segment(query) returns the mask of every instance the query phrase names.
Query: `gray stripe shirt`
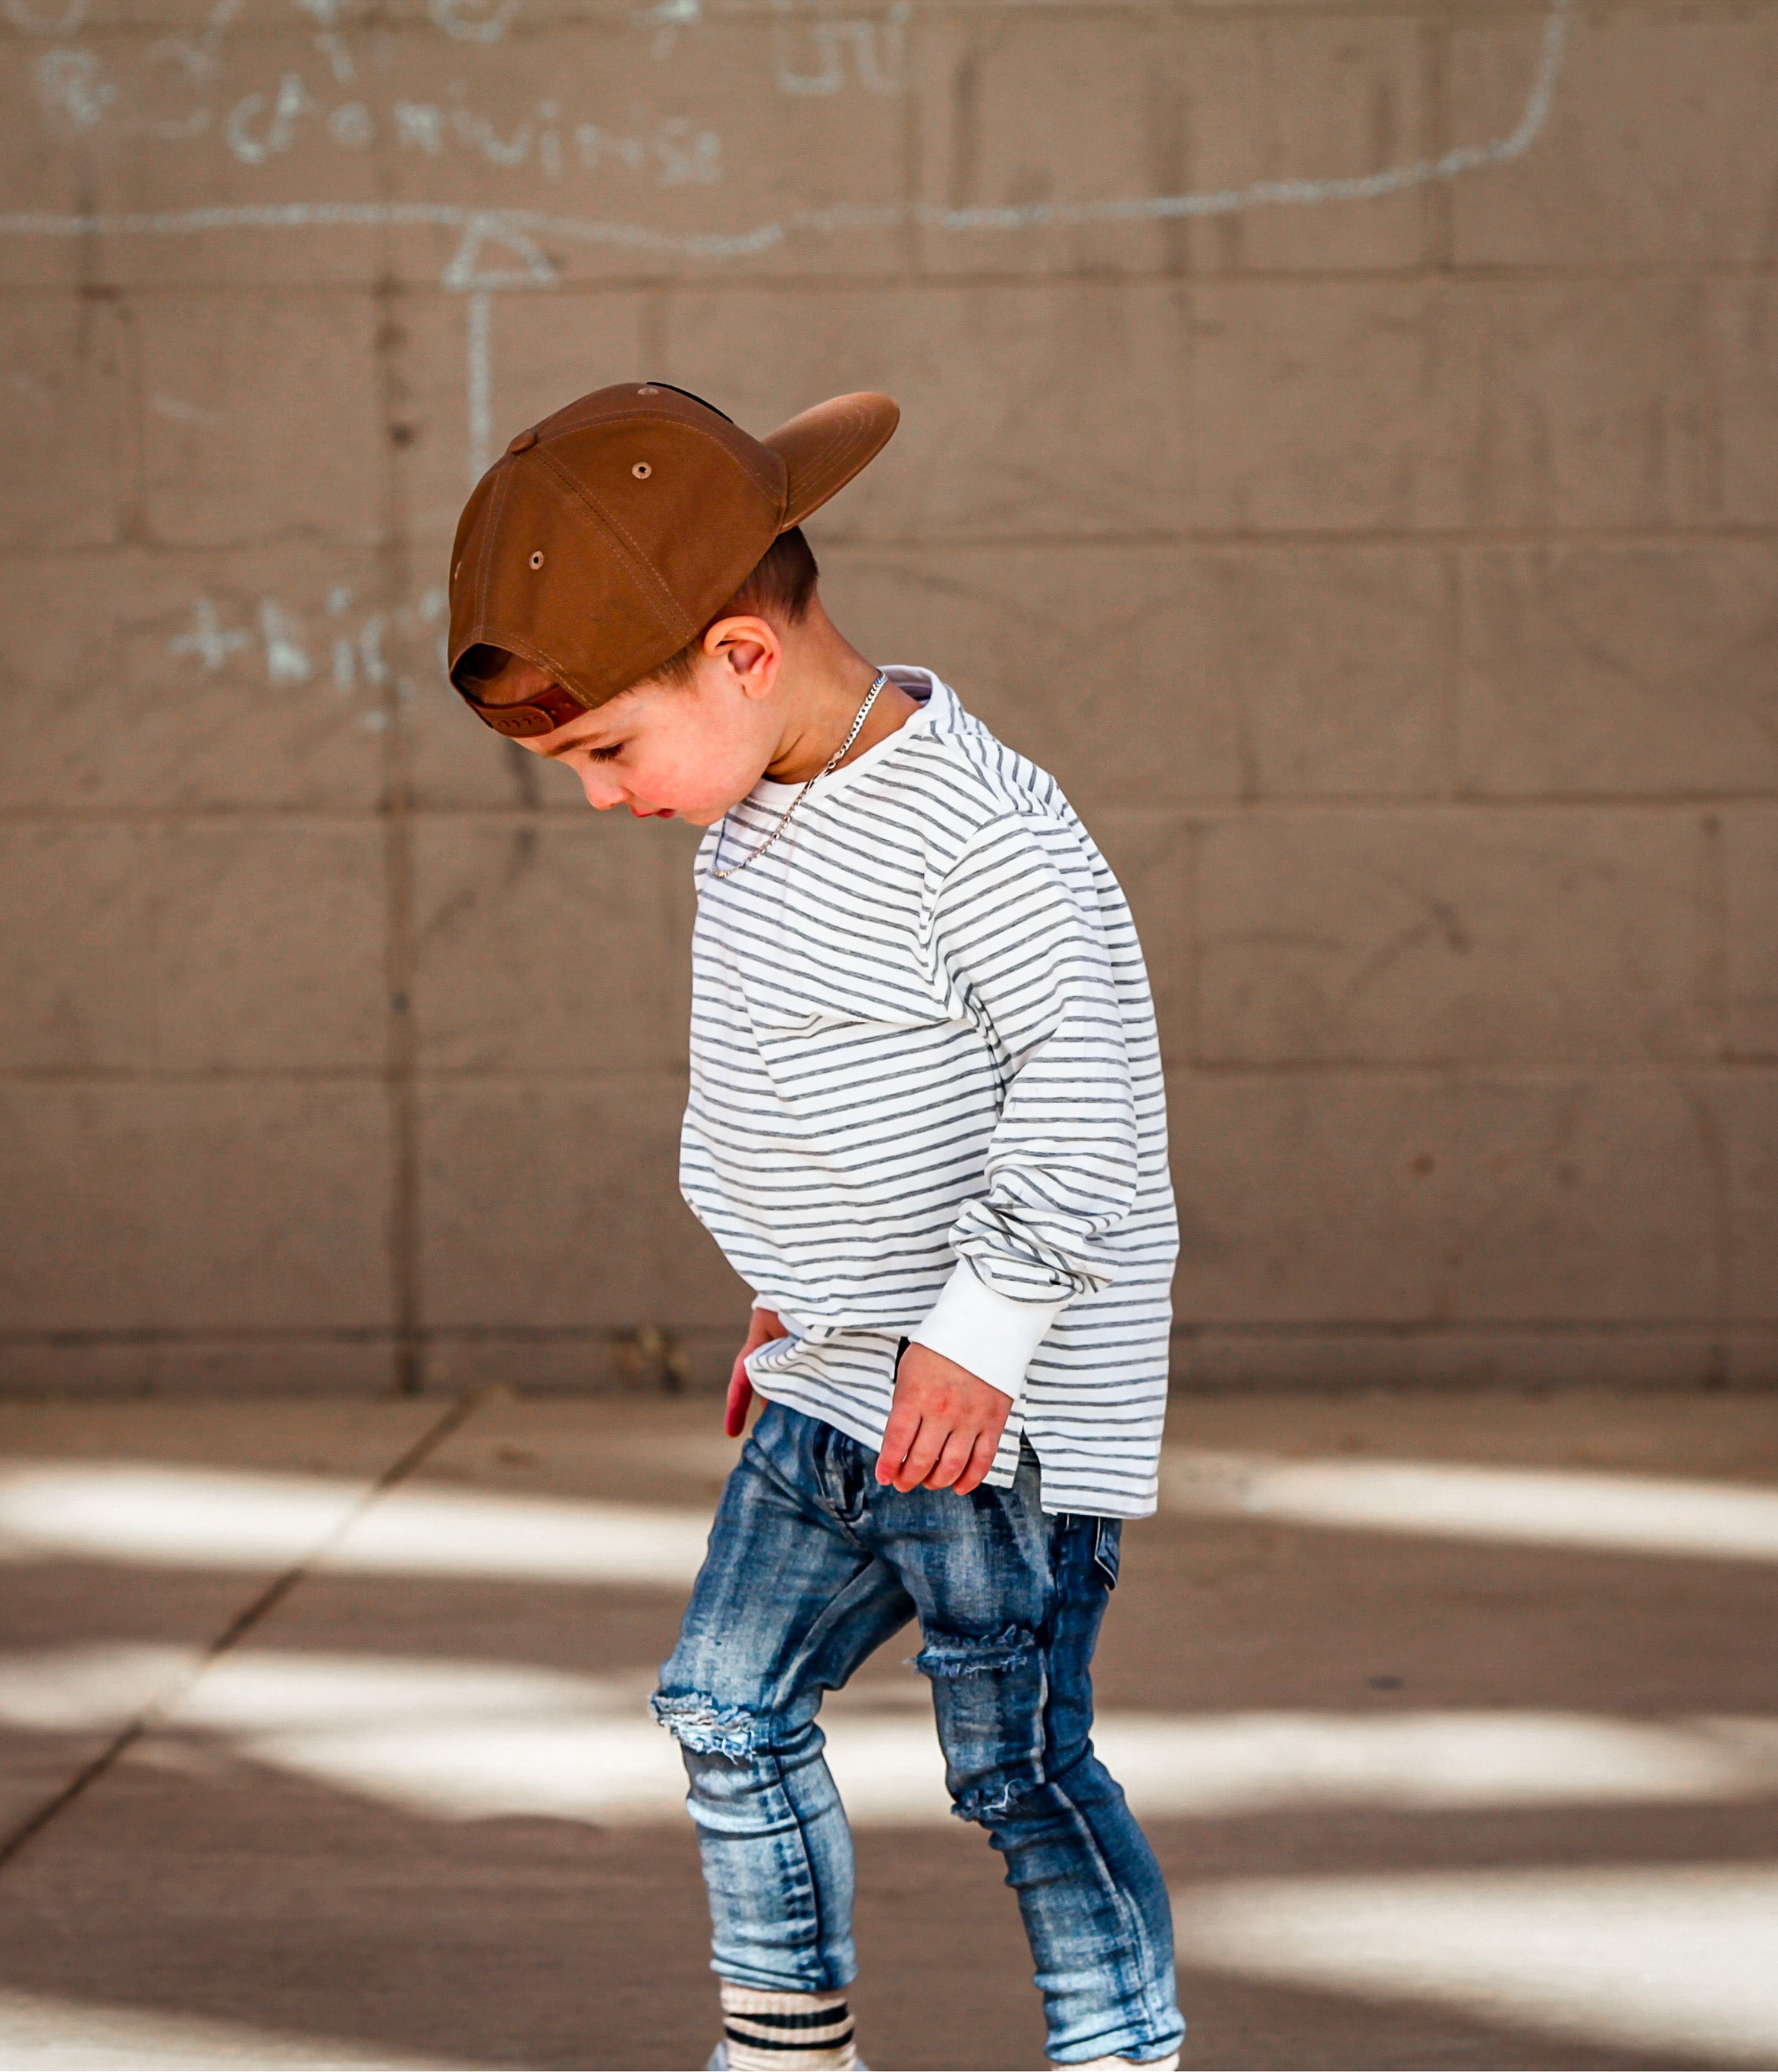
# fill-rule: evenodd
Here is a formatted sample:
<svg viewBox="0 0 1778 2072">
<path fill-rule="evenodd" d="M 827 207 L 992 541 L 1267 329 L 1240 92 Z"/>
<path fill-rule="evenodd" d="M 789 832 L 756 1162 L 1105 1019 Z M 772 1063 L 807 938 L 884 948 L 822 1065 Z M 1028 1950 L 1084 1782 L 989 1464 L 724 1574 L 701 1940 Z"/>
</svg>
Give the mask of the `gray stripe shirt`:
<svg viewBox="0 0 1778 2072">
<path fill-rule="evenodd" d="M 750 1358 L 755 1389 L 877 1446 L 890 1408 L 896 1346 L 902 1335 L 942 1352 L 1013 1399 L 991 1482 L 1011 1483 L 1021 1432 L 1039 1456 L 1045 1509 L 1134 1517 L 1153 1511 L 1167 1381 L 1170 1279 L 1177 1247 L 1158 1042 L 1141 951 L 1121 888 L 1053 778 L 998 742 L 930 671 L 896 667 L 889 674 L 922 705 L 897 732 L 815 785 L 771 852 L 731 878 L 710 875 L 764 840 L 799 787 L 764 781 L 705 837 L 697 852 L 689 1099 L 682 1132 L 680 1186 L 730 1262 L 788 1331 Z"/>
</svg>

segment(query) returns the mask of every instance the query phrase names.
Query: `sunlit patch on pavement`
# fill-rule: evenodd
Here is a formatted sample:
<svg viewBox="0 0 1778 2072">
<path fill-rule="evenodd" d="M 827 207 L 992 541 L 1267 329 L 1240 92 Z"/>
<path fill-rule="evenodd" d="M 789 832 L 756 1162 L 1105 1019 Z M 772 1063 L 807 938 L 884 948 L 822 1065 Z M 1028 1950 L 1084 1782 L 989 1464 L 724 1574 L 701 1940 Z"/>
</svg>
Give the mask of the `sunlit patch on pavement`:
<svg viewBox="0 0 1778 2072">
<path fill-rule="evenodd" d="M 237 1648 L 191 1675 L 195 1657 L 177 1647 L 81 1646 L 0 1658 L 0 1724 L 27 1732 L 75 1733 L 118 1727 L 158 1702 L 169 1705 L 146 1750 L 178 1745 L 275 1768 L 429 1818 L 551 1816 L 605 1824 L 678 1819 L 685 1787 L 676 1749 L 644 1713 L 652 1671 L 597 1676 L 521 1665 Z M 1538 1711 L 1178 1714 L 1102 1713 L 1094 1738 L 1142 1816 L 1206 1819 L 1326 1805 L 1428 1811 L 1561 1805 L 1723 1803 L 1778 1794 L 1778 1720 L 1694 1717 L 1653 1721 Z M 947 1819 L 942 1768 L 923 1687 L 911 1684 L 900 1700 L 876 1707 L 867 1688 L 829 1712 L 829 1759 L 852 1819 L 859 1826 L 921 1825 Z"/>
<path fill-rule="evenodd" d="M 285 2067 L 388 2068 L 389 2072 L 427 2067 L 448 2072 L 450 2059 L 381 2050 L 324 2037 L 287 2035 L 255 2027 L 150 2010 L 0 1990 L 0 2062 L 11 2072 L 224 2072 L 224 2067 L 277 2072 Z"/>
<path fill-rule="evenodd" d="M 642 1505 L 442 1487 L 413 1482 L 375 1494 L 362 1480 L 133 1463 L 65 1462 L 0 1466 L 0 1560 L 87 1559 L 153 1567 L 255 1571 L 310 1563 L 326 1572 L 685 1588 L 702 1562 L 710 1519 L 708 1506 Z M 1304 1459 L 1167 1448 L 1161 1472 L 1164 1508 L 1204 1515 L 1254 1518 L 1300 1526 L 1735 1560 L 1778 1561 L 1778 1491 L 1710 1482 L 1401 1462 Z"/>
<path fill-rule="evenodd" d="M 1764 1562 L 1778 1561 L 1778 1491 L 1724 1482 L 1673 1480 L 1597 1472 L 1550 1471 L 1405 1461 L 1306 1458 L 1164 1449 L 1161 1482 L 1163 1509 L 1213 1516 L 1250 1517 L 1317 1527 L 1512 1542 L 1633 1554 Z"/>
<path fill-rule="evenodd" d="M 697 1573 L 710 1527 L 708 1509 L 634 1505 L 404 1484 L 367 1503 L 369 1485 L 347 1478 L 113 1463 L 8 1464 L 0 1472 L 0 1559 L 79 1558 L 169 1568 L 253 1570 L 312 1561 L 326 1572 L 655 1586 L 681 1590 Z"/>
<path fill-rule="evenodd" d="M 1689 2062 L 1767 2067 L 1778 2062 L 1778 1865 L 1691 1864 L 1595 1869 L 1540 1869 L 1257 1881 L 1176 1890 L 1172 1898 L 1181 1967 L 1395 2003 L 1421 2001 L 1510 2030 L 1542 2029 L 1557 2037 Z"/>
</svg>

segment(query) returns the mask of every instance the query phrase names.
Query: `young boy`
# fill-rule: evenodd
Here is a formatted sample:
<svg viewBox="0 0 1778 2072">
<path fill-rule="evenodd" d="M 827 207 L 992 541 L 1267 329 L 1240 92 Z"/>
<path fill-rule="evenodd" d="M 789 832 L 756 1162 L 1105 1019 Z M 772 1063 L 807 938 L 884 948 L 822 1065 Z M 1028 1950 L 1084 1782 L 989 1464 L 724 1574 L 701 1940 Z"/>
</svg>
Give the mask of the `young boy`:
<svg viewBox="0 0 1778 2072">
<path fill-rule="evenodd" d="M 756 441 L 700 400 L 654 381 L 599 390 L 518 435 L 471 494 L 453 548 L 448 660 L 454 684 L 489 726 L 575 772 L 591 805 L 700 824 L 690 1088 L 680 1161 L 685 1198 L 758 1295 L 729 1389 L 727 1431 L 740 1436 L 754 1393 L 767 1404 L 730 1475 L 655 1714 L 681 1744 L 710 1899 L 725 2032 L 710 2063 L 739 2072 L 822 2072 L 852 2066 L 852 1844 L 815 1722 L 821 1699 L 916 1616 L 955 1812 L 986 1827 L 1021 1905 L 1057 2065 L 1174 2066 L 1181 2040 L 1167 1894 L 1150 1848 L 1090 1745 L 1090 1661 L 1127 1519 L 1154 1510 L 1176 1236 L 1157 1043 L 1140 949 L 1118 884 L 1053 779 L 994 738 L 927 669 L 875 669 L 827 616 L 799 523 L 876 456 L 898 417 L 886 397 L 843 396 Z"/>
</svg>

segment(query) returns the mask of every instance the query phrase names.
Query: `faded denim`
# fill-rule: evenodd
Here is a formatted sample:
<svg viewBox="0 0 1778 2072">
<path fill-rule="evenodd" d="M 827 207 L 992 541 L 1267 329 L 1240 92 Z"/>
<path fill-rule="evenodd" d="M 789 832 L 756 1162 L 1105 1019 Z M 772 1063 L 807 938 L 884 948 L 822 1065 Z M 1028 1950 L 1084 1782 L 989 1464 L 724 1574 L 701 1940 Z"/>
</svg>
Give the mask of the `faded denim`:
<svg viewBox="0 0 1778 2072">
<path fill-rule="evenodd" d="M 1119 1558 L 1119 1520 L 1041 1511 L 1037 1459 L 1026 1443 L 1012 1488 L 901 1493 L 875 1482 L 873 1451 L 817 1419 L 774 1404 L 766 1408 L 727 1482 L 678 1644 L 663 1672 L 653 1710 L 682 1745 L 712 1910 L 715 1971 L 729 1982 L 771 1991 L 837 1990 L 854 1979 L 852 1844 L 815 1720 L 824 1691 L 841 1688 L 866 1658 L 917 1615 L 925 1642 L 914 1664 L 930 1679 L 954 1812 L 985 1827 L 1017 1895 L 1045 2008 L 1053 2060 L 1165 2057 L 1180 2045 L 1169 1904 L 1156 1862 L 1118 1786 L 1091 1751 L 1090 1660 Z"/>
</svg>

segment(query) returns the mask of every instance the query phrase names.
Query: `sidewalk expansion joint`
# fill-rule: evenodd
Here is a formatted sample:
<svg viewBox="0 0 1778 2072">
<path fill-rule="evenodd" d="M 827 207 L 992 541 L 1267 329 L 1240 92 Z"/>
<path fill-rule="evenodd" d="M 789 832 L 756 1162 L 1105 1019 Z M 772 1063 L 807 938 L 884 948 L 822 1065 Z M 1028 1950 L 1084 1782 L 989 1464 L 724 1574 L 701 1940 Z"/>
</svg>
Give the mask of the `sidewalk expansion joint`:
<svg viewBox="0 0 1778 2072">
<path fill-rule="evenodd" d="M 135 1743 L 165 1721 L 211 1666 L 243 1641 L 294 1591 L 380 1498 L 408 1478 L 490 1399 L 504 1392 L 497 1389 L 472 1392 L 460 1397 L 376 1478 L 315 1545 L 260 1590 L 206 1647 L 199 1659 L 168 1687 L 138 1710 L 104 1748 L 0 1842 L 0 1870 L 4 1870 L 31 1842 L 109 1772 Z"/>
</svg>

